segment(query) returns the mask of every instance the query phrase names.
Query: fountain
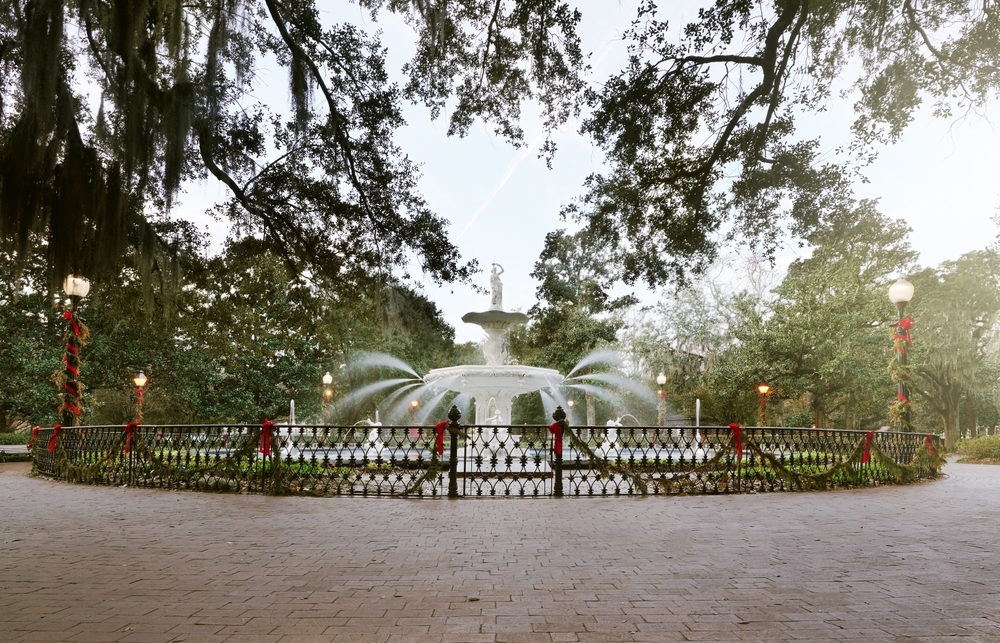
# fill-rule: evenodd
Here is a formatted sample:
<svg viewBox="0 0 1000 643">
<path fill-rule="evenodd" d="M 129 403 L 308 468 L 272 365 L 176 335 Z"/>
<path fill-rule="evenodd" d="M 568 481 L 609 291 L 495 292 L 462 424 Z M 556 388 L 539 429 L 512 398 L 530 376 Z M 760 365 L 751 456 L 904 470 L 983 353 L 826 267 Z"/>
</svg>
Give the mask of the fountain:
<svg viewBox="0 0 1000 643">
<path fill-rule="evenodd" d="M 524 313 L 504 311 L 502 305 L 502 283 L 499 279 L 504 269 L 494 262 L 491 277 L 491 305 L 488 311 L 468 313 L 462 317 L 463 322 L 475 324 L 482 327 L 487 336 L 483 346 L 483 353 L 486 362 L 484 366 L 464 365 L 430 370 L 422 380 L 434 390 L 443 389 L 468 395 L 475 400 L 475 424 L 480 426 L 488 424 L 510 424 L 512 403 L 515 397 L 543 389 L 555 391 L 562 385 L 564 378 L 559 372 L 553 369 L 507 364 L 506 336 L 512 326 L 526 323 L 528 319 Z"/>
</svg>

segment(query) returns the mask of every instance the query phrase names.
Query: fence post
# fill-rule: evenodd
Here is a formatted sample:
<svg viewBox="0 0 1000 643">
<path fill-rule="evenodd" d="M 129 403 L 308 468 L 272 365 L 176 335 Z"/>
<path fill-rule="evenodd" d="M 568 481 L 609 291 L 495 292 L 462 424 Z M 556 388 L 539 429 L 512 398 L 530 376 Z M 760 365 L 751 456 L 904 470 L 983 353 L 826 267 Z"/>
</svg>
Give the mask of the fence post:
<svg viewBox="0 0 1000 643">
<path fill-rule="evenodd" d="M 563 457 L 561 450 L 556 450 L 553 444 L 553 474 L 554 478 L 553 489 L 553 496 L 559 498 L 563 497 L 563 481 L 562 477 Z M 561 427 L 564 434 L 568 428 L 567 415 L 561 406 L 558 406 L 551 416 Z"/>
<path fill-rule="evenodd" d="M 450 436 L 449 475 L 448 498 L 458 498 L 457 478 L 458 478 L 457 466 L 458 460 L 458 435 L 460 428 L 459 421 L 463 415 L 456 405 L 453 405 L 448 414 L 448 418 L 450 422 L 449 430 Z"/>
</svg>

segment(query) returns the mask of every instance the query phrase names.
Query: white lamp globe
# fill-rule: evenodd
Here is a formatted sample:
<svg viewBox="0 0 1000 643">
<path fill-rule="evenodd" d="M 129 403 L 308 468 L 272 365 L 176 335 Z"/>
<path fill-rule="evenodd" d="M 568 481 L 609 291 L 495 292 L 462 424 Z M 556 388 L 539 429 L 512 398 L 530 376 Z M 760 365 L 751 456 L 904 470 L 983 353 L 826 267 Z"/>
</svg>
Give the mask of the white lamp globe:
<svg viewBox="0 0 1000 643">
<path fill-rule="evenodd" d="M 914 292 L 914 288 L 913 284 L 904 278 L 899 278 L 895 283 L 890 286 L 888 292 L 890 301 L 894 304 L 907 303 L 911 300 Z"/>
<path fill-rule="evenodd" d="M 70 274 L 64 280 L 63 287 L 66 294 L 72 297 L 86 297 L 89 292 L 90 284 L 86 278 Z"/>
</svg>

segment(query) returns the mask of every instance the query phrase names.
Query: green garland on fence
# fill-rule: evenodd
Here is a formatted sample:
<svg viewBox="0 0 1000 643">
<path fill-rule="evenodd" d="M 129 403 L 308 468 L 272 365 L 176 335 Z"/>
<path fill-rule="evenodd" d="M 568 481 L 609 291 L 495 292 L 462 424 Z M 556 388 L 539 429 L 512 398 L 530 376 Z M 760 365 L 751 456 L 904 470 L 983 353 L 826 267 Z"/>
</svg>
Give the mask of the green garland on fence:
<svg viewBox="0 0 1000 643">
<path fill-rule="evenodd" d="M 125 437 L 123 433 L 116 439 L 114 445 L 103 454 L 99 459 L 89 464 L 77 464 L 71 461 L 63 443 L 62 436 L 65 431 L 79 431 L 85 435 L 86 430 L 73 427 L 61 428 L 55 439 L 56 470 L 62 476 L 70 480 L 77 480 L 89 483 L 106 474 L 110 463 L 117 458 L 124 446 Z M 40 443 L 36 442 L 33 446 L 33 458 L 37 459 L 35 451 L 40 448 Z"/>
<path fill-rule="evenodd" d="M 238 479 L 244 462 L 250 462 L 261 438 L 262 428 L 256 426 L 233 454 L 201 465 L 173 465 L 157 456 L 146 440 L 139 433 L 134 436 L 132 446 L 139 461 L 137 465 L 147 468 L 156 477 L 190 483 L 203 477 Z M 778 477 L 803 490 L 826 489 L 838 475 L 846 475 L 855 485 L 861 482 L 866 436 L 861 436 L 846 459 L 819 473 L 804 473 L 784 464 L 773 454 L 765 451 L 749 437 L 743 437 L 743 450 L 753 455 Z M 101 456 L 89 465 L 71 462 L 61 435 L 66 431 L 87 431 L 80 428 L 69 427 L 61 430 L 55 440 L 56 472 L 67 479 L 88 482 L 101 479 L 109 470 L 121 465 L 118 461 L 123 454 L 126 437 L 124 430 Z M 946 461 L 935 449 L 934 453 L 925 445 L 919 446 L 910 464 L 900 464 L 881 450 L 872 439 L 869 443 L 870 462 L 884 469 L 897 483 L 912 482 L 922 475 L 936 476 Z M 647 481 L 642 477 L 641 465 L 619 465 L 598 456 L 563 420 L 563 435 L 574 449 L 587 456 L 591 465 L 604 478 L 617 474 L 628 480 L 640 495 L 648 495 Z M 737 461 L 736 476 L 741 476 L 742 460 L 737 457 L 735 440 L 731 437 L 710 459 L 676 477 L 658 479 L 667 489 L 693 487 L 696 483 L 689 476 L 705 473 L 723 473 L 722 484 L 727 486 L 729 467 L 719 465 L 724 459 Z M 284 495 L 292 492 L 286 483 L 285 466 L 278 457 L 264 463 L 261 477 L 266 480 L 265 494 Z M 425 482 L 436 484 L 445 462 L 433 448 L 427 470 L 400 493 L 404 496 L 414 494 Z M 469 439 L 469 435 L 460 427 L 449 425 L 446 430 L 453 436 Z M 37 461 L 42 440 L 32 446 L 32 457 Z"/>
<path fill-rule="evenodd" d="M 596 455 L 589 445 L 574 432 L 565 419 L 559 421 L 563 428 L 563 435 L 569 438 L 570 445 L 578 451 L 587 455 L 592 468 L 596 469 L 603 477 L 611 478 L 614 474 L 618 474 L 629 481 L 635 490 L 641 495 L 648 495 L 648 486 L 639 473 L 631 471 L 626 467 L 620 466 Z"/>
<path fill-rule="evenodd" d="M 774 455 L 763 450 L 750 438 L 743 437 L 744 451 L 749 451 L 763 462 L 780 478 L 804 490 L 827 489 L 831 480 L 839 474 L 845 474 L 856 484 L 860 483 L 866 437 L 862 436 L 854 447 L 846 460 L 836 463 L 825 471 L 813 474 L 797 471 L 781 462 Z M 935 477 L 946 460 L 936 452 L 932 454 L 925 445 L 920 446 L 910 464 L 900 464 L 881 450 L 873 439 L 869 445 L 870 460 L 886 470 L 897 483 L 912 482 L 925 472 Z M 718 450 L 711 459 L 687 472 L 694 474 L 719 471 L 718 464 L 722 458 L 736 456 L 735 440 L 731 438 L 723 449 Z M 665 481 L 666 487 L 692 485 L 691 479 L 682 477 Z"/>
<path fill-rule="evenodd" d="M 436 448 L 431 448 L 431 459 L 425 472 L 401 492 L 400 496 L 407 496 L 416 492 L 420 488 L 423 483 L 428 482 L 432 484 L 436 484 L 436 480 L 442 469 L 442 459 L 437 452 Z M 459 427 L 457 428 L 450 425 L 446 427 L 450 435 L 460 438 L 471 439 L 470 435 Z"/>
<path fill-rule="evenodd" d="M 239 479 L 241 462 L 250 461 L 253 453 L 258 447 L 260 441 L 262 429 L 256 426 L 247 436 L 247 439 L 233 454 L 213 462 L 207 462 L 202 465 L 177 466 L 164 461 L 153 452 L 146 439 L 139 435 L 134 436 L 133 447 L 140 461 L 139 466 L 147 466 L 156 477 L 178 480 L 189 483 L 202 477 L 216 477 L 227 476 L 231 479 Z M 273 475 L 269 486 L 274 489 Z"/>
</svg>

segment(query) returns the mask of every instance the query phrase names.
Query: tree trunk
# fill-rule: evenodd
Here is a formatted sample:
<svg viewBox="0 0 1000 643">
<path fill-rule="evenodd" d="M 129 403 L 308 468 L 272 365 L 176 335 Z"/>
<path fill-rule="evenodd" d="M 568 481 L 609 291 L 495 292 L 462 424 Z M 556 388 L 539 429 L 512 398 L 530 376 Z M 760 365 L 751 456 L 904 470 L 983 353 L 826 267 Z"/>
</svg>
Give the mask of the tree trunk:
<svg viewBox="0 0 1000 643">
<path fill-rule="evenodd" d="M 958 432 L 959 428 L 956 419 L 956 414 L 954 409 L 949 409 L 949 410 L 941 414 L 944 421 L 945 429 L 945 445 L 948 450 L 953 449 L 959 438 Z"/>
<path fill-rule="evenodd" d="M 0 433 L 6 433 L 12 431 L 6 410 L 0 409 Z"/>
<path fill-rule="evenodd" d="M 977 417 L 976 416 L 973 397 L 971 392 L 967 392 L 965 398 L 966 405 L 967 423 L 968 425 L 970 438 L 974 438 L 978 437 Z"/>
<path fill-rule="evenodd" d="M 587 422 L 587 426 L 594 426 L 596 423 L 596 411 L 594 399 L 592 394 L 588 392 L 589 393 L 585 393 L 586 404 Z"/>
<path fill-rule="evenodd" d="M 823 406 L 819 404 L 814 403 L 813 407 L 814 415 L 814 426 L 817 428 L 823 428 L 825 421 L 825 410 Z"/>
</svg>

